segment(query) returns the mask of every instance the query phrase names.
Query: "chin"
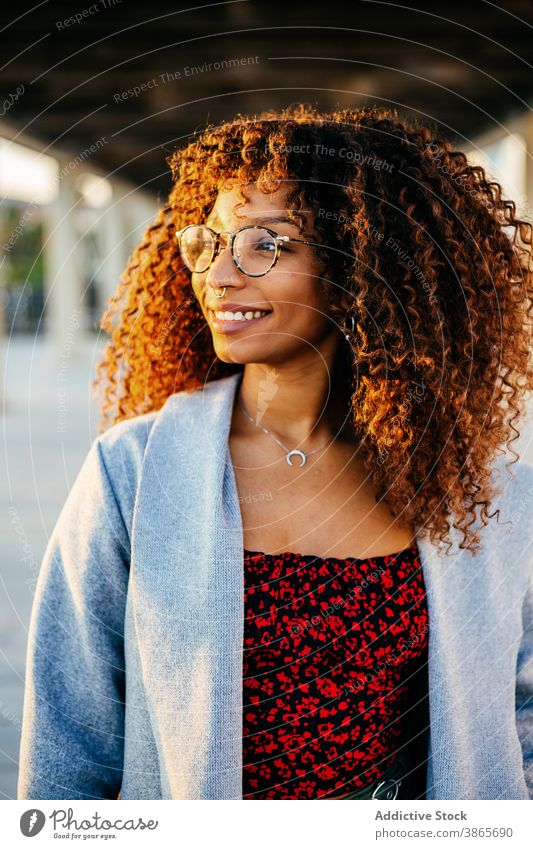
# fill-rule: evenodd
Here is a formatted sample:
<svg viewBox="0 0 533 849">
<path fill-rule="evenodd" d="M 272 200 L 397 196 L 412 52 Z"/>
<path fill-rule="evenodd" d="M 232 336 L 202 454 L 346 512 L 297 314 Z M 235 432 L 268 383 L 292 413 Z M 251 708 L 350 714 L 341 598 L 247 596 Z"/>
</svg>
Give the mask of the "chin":
<svg viewBox="0 0 533 849">
<path fill-rule="evenodd" d="M 222 345 L 214 346 L 215 354 L 221 361 L 229 364 L 242 365 L 265 362 L 269 360 L 268 352 L 265 350 L 264 343 L 262 344 L 260 339 L 253 341 L 249 339 L 248 340 L 236 341 L 227 345 Z"/>
</svg>

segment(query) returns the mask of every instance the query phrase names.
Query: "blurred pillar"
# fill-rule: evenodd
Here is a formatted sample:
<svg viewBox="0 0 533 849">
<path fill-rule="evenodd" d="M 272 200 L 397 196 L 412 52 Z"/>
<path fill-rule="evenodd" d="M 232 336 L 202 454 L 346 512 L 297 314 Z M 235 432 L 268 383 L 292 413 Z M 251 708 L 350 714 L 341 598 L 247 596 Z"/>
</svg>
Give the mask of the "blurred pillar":
<svg viewBox="0 0 533 849">
<path fill-rule="evenodd" d="M 66 356 L 79 357 L 79 347 L 76 342 L 80 334 L 85 331 L 86 325 L 83 302 L 83 280 L 77 257 L 78 235 L 75 223 L 75 206 L 77 198 L 74 186 L 74 175 L 67 172 L 60 179 L 56 199 L 50 204 L 43 222 L 44 238 L 44 287 L 46 303 L 47 340 L 53 356 L 57 359 Z"/>
<path fill-rule="evenodd" d="M 127 263 L 134 248 L 139 242 L 148 226 L 152 223 L 158 208 L 157 200 L 150 195 L 133 189 L 131 185 L 115 179 L 112 183 L 113 196 L 103 216 L 102 227 L 103 266 L 101 275 L 102 283 L 100 294 L 103 309 L 106 308 L 109 298 L 115 293 Z"/>
<path fill-rule="evenodd" d="M 523 205 L 522 213 L 527 220 L 533 223 L 533 115 L 530 111 L 522 116 L 521 127 L 521 131 L 526 142 L 525 175 L 525 189 L 526 201 Z"/>
<path fill-rule="evenodd" d="M 5 255 L 3 249 L 0 252 L 0 373 L 4 375 L 4 351 L 6 331 L 5 323 L 6 321 L 5 309 L 6 287 L 4 268 Z M 5 382 L 2 378 L 0 382 L 0 403 L 5 407 L 7 400 L 4 396 L 4 386 Z M 3 238 L 4 229 L 3 223 L 3 209 L 0 204 L 0 234 Z"/>
<path fill-rule="evenodd" d="M 128 195 L 131 190 L 120 181 L 112 180 L 112 188 L 113 196 L 102 217 L 102 240 L 103 262 L 101 277 L 102 282 L 100 294 L 102 308 L 102 312 L 106 309 L 109 298 L 114 294 L 119 284 L 121 275 L 125 267 L 127 259 L 127 222 L 126 211 L 128 200 Z"/>
</svg>

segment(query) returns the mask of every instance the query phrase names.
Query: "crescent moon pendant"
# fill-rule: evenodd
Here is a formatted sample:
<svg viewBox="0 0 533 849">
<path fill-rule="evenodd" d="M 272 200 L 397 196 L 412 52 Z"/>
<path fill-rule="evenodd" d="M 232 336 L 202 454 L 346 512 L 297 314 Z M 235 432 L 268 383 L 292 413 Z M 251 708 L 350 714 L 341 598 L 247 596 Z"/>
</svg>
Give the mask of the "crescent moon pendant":
<svg viewBox="0 0 533 849">
<path fill-rule="evenodd" d="M 301 459 L 300 468 L 305 464 L 307 458 L 306 454 L 302 451 L 298 449 L 293 449 L 286 455 L 287 462 L 291 467 L 295 464 L 290 460 L 294 456 L 299 456 Z"/>
</svg>

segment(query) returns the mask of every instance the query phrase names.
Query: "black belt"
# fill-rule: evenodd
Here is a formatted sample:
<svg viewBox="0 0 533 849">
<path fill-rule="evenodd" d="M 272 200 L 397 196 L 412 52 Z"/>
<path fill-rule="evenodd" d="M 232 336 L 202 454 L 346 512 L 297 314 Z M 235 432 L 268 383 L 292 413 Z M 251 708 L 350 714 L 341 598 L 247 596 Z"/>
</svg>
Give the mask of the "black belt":
<svg viewBox="0 0 533 849">
<path fill-rule="evenodd" d="M 367 787 L 346 795 L 333 797 L 325 796 L 320 798 L 334 800 L 354 800 L 377 799 L 392 800 L 397 798 L 402 799 L 417 799 L 424 798 L 425 790 L 425 780 L 420 766 L 416 766 L 408 756 L 401 753 L 395 759 L 393 763 L 381 778 Z"/>
</svg>

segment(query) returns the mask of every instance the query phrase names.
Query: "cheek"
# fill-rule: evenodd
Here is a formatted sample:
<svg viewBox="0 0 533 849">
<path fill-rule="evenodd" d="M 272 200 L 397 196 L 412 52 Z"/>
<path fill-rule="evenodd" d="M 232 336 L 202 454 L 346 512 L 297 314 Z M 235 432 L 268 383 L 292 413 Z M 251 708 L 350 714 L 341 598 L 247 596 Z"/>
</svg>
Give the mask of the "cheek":
<svg viewBox="0 0 533 849">
<path fill-rule="evenodd" d="M 302 316 L 310 318 L 311 314 L 317 311 L 321 314 L 327 311 L 328 301 L 324 285 L 320 275 L 307 269 L 291 273 L 287 273 L 276 282 L 275 290 L 272 290 L 272 297 L 280 301 L 280 308 L 301 308 Z"/>
<path fill-rule="evenodd" d="M 331 325 L 328 315 L 328 304 L 319 287 L 321 282 L 297 277 L 291 286 L 286 286 L 272 294 L 271 299 L 276 309 L 279 326 L 296 337 L 304 339 L 318 339 Z"/>
<path fill-rule="evenodd" d="M 203 294 L 205 290 L 205 284 L 203 280 L 199 279 L 196 275 L 191 275 L 191 285 L 192 293 L 196 299 L 199 303 L 203 311 L 204 310 L 203 303 L 204 298 Z"/>
</svg>

